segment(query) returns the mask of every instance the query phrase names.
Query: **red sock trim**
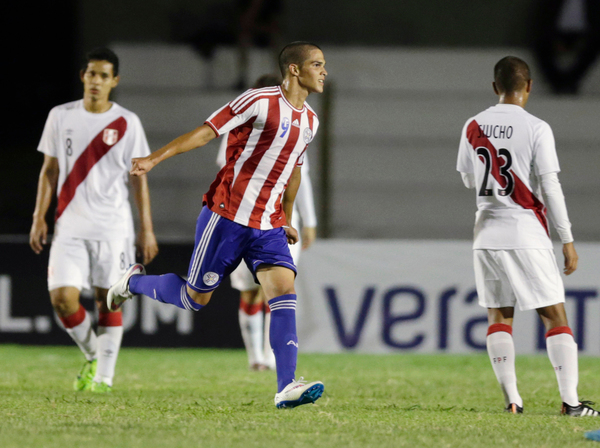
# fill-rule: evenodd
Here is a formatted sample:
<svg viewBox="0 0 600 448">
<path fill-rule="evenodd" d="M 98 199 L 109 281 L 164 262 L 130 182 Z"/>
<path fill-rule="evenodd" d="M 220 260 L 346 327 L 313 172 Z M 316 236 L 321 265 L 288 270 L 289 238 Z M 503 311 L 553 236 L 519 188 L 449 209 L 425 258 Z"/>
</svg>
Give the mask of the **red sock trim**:
<svg viewBox="0 0 600 448">
<path fill-rule="evenodd" d="M 556 327 L 548 331 L 545 336 L 547 338 L 561 334 L 568 334 L 572 336 L 573 338 L 573 334 L 571 329 L 567 326 L 559 326 L 561 327 Z"/>
<path fill-rule="evenodd" d="M 66 317 L 59 317 L 65 328 L 70 329 L 75 327 L 81 324 L 84 320 L 86 315 L 86 311 L 84 307 L 80 304 L 78 311 Z"/>
<path fill-rule="evenodd" d="M 264 310 L 265 314 L 271 313 L 271 311 L 269 306 L 265 301 L 264 306 Z"/>
<path fill-rule="evenodd" d="M 240 301 L 240 310 L 242 310 L 245 314 L 250 315 L 254 315 L 261 311 L 263 306 L 263 304 L 262 303 L 252 304 L 247 303 L 243 301 Z"/>
<path fill-rule="evenodd" d="M 111 312 L 107 313 L 99 313 L 98 326 L 113 327 L 122 326 L 122 312 Z"/>
<path fill-rule="evenodd" d="M 497 323 L 489 326 L 488 329 L 487 336 L 497 332 L 506 332 L 512 335 L 512 326 L 502 323 Z"/>
</svg>

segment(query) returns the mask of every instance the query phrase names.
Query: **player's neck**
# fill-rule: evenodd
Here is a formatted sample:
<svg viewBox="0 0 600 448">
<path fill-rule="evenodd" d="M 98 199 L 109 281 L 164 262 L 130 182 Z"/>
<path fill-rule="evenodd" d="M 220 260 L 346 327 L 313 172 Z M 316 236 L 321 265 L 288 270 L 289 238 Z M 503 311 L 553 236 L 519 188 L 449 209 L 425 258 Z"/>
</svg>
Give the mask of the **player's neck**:
<svg viewBox="0 0 600 448">
<path fill-rule="evenodd" d="M 499 95 L 499 104 L 510 104 L 519 106 L 525 108 L 528 99 L 528 95 L 522 92 L 516 92 L 509 94 L 503 94 L 505 93 Z"/>
<path fill-rule="evenodd" d="M 302 109 L 309 92 L 305 89 L 300 86 L 295 82 L 285 79 L 282 85 L 282 91 L 285 97 L 294 107 L 298 109 Z"/>
<path fill-rule="evenodd" d="M 91 113 L 103 113 L 107 111 L 112 107 L 112 103 L 107 99 L 97 99 L 90 97 L 84 96 L 83 103 L 84 101 L 84 106 L 85 110 Z"/>
</svg>

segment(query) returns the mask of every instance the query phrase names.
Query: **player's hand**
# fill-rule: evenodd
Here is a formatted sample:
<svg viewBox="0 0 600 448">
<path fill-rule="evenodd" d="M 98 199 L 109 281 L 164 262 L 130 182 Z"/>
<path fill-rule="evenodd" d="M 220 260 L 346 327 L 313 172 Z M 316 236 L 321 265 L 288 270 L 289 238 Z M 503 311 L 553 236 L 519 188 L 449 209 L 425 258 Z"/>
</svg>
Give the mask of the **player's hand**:
<svg viewBox="0 0 600 448">
<path fill-rule="evenodd" d="M 137 237 L 136 246 L 138 256 L 142 259 L 142 264 L 146 265 L 152 261 L 155 258 L 159 251 L 157 243 L 156 238 L 153 232 L 139 232 Z"/>
<path fill-rule="evenodd" d="M 297 243 L 299 241 L 299 237 L 298 233 L 296 229 L 290 226 L 284 226 L 284 228 L 287 238 L 287 242 L 292 245 Z"/>
<path fill-rule="evenodd" d="M 563 253 L 565 261 L 564 267 L 564 271 L 565 275 L 569 275 L 573 273 L 577 269 L 578 265 L 578 255 L 574 247 L 573 241 L 572 243 L 567 243 L 563 245 Z"/>
<path fill-rule="evenodd" d="M 43 245 L 47 244 L 47 238 L 48 228 L 47 223 L 43 220 L 34 220 L 30 231 L 29 240 L 30 246 L 36 254 L 40 254 L 43 249 Z"/>
<path fill-rule="evenodd" d="M 130 171 L 130 175 L 140 176 L 147 173 L 154 167 L 154 163 L 149 159 L 150 156 L 146 157 L 140 158 L 132 158 L 132 167 Z"/>
<path fill-rule="evenodd" d="M 308 248 L 313 244 L 316 239 L 317 232 L 316 227 L 304 227 L 302 230 L 302 249 L 304 250 Z"/>
</svg>

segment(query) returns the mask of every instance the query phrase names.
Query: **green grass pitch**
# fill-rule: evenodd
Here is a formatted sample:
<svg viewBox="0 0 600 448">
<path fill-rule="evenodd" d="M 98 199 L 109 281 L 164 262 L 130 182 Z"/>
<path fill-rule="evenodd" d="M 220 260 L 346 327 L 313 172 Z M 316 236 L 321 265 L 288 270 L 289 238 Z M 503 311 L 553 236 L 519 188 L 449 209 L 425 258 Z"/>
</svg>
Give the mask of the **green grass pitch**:
<svg viewBox="0 0 600 448">
<path fill-rule="evenodd" d="M 554 372 L 545 356 L 518 357 L 517 364 L 520 390 L 525 402 L 525 415 L 502 413 L 503 399 L 486 355 L 455 356 L 451 355 L 300 355 L 297 374 L 310 381 L 320 379 L 326 384 L 325 394 L 316 404 L 281 410 L 274 407 L 275 372 L 248 372 L 244 352 L 239 350 L 153 349 L 123 349 L 120 355 L 114 389 L 110 396 L 72 391 L 72 382 L 84 359 L 76 347 L 37 347 L 0 345 L 0 446 L 4 448 L 43 447 L 141 447 L 416 447 L 593 447 L 595 443 L 584 438 L 584 432 L 600 428 L 600 418 L 569 418 L 559 416 L 560 402 Z M 600 399 L 599 371 L 600 358 L 581 358 L 579 394 L 583 398 Z"/>
</svg>

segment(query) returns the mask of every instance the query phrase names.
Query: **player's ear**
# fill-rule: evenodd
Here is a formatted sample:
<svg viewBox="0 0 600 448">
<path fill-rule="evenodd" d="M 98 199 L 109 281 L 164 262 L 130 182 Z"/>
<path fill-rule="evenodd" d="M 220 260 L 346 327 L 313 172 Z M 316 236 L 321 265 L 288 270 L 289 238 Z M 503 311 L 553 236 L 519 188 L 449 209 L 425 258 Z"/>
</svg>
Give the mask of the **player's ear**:
<svg viewBox="0 0 600 448">
<path fill-rule="evenodd" d="M 119 77 L 118 75 L 114 77 L 111 83 L 111 88 L 115 88 L 118 84 L 120 80 L 120 75 Z"/>
<path fill-rule="evenodd" d="M 496 82 L 492 82 L 493 89 L 495 93 L 495 94 L 499 96 L 500 94 L 500 92 L 499 92 L 495 83 Z"/>
<path fill-rule="evenodd" d="M 85 72 L 84 70 L 80 70 L 80 79 L 83 83 L 84 80 Z"/>
<path fill-rule="evenodd" d="M 289 72 L 294 76 L 299 76 L 300 72 L 299 68 L 297 64 L 290 64 L 288 67 Z"/>
<path fill-rule="evenodd" d="M 526 90 L 527 93 L 530 93 L 531 92 L 532 84 L 533 80 L 531 79 L 529 79 L 527 83 Z"/>
</svg>

